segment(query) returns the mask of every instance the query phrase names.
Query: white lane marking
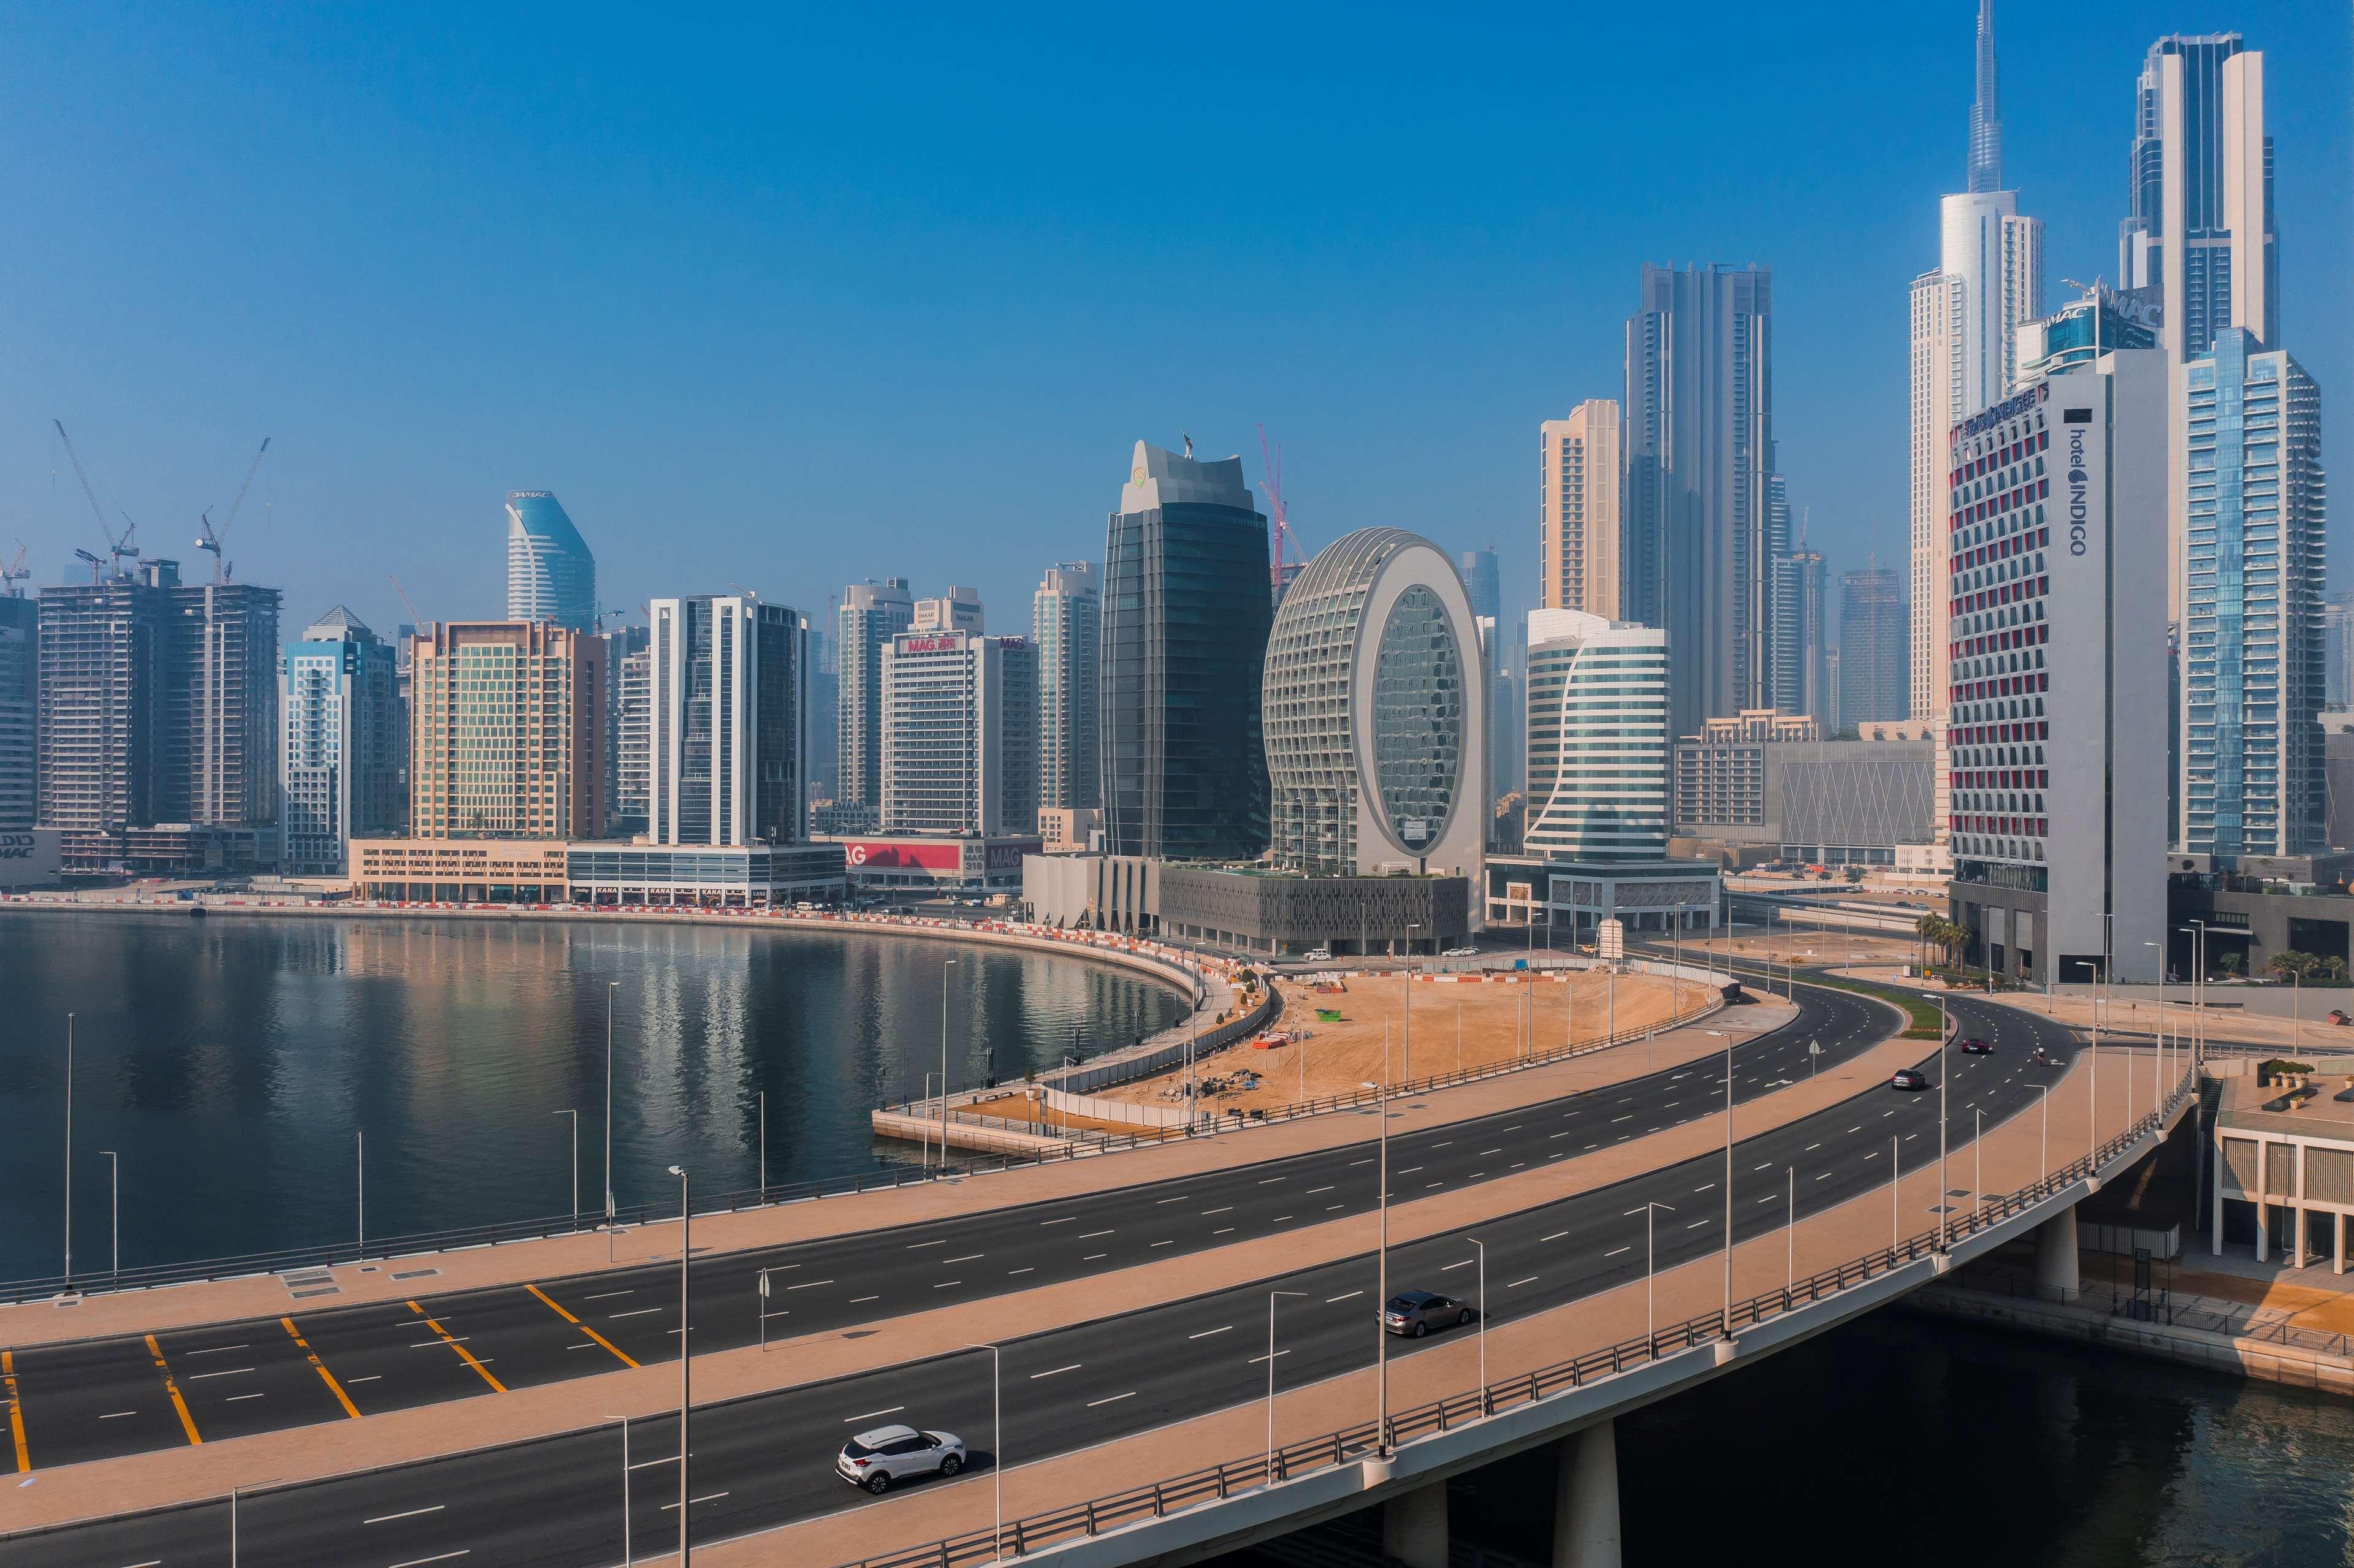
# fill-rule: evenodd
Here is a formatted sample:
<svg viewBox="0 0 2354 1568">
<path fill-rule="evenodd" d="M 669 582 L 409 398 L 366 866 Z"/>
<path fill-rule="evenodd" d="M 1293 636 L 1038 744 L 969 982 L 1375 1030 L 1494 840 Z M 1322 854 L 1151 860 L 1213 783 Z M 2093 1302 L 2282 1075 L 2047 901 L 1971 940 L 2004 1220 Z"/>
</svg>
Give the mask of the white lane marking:
<svg viewBox="0 0 2354 1568">
<path fill-rule="evenodd" d="M 1356 1290 L 1342 1295 L 1326 1298 L 1326 1304 L 1332 1304 L 1359 1297 L 1364 1293 L 1361 1290 Z"/>
<path fill-rule="evenodd" d="M 636 1309 L 621 1313 L 609 1315 L 609 1321 L 617 1320 L 630 1317 L 657 1312 L 663 1310 L 659 1307 Z"/>
<path fill-rule="evenodd" d="M 1826 1172 L 1813 1179 L 1818 1181 L 1828 1179 L 1832 1172 Z"/>
<path fill-rule="evenodd" d="M 1294 1218 L 1295 1216 L 1288 1214 L 1277 1217 L 1269 1223 L 1279 1224 Z"/>
<path fill-rule="evenodd" d="M 1095 1261 L 1106 1257 L 1108 1254 L 1085 1255 L 1081 1261 Z"/>
<path fill-rule="evenodd" d="M 861 1304 L 879 1299 L 878 1296 L 870 1295 L 865 1297 L 853 1298 L 849 1304 Z M 777 1315 L 786 1315 L 781 1313 Z"/>
<path fill-rule="evenodd" d="M 1278 1183 L 1285 1180 L 1285 1177 L 1278 1176 L 1273 1178 L 1262 1179 L 1257 1184 L 1263 1185 Z"/>
<path fill-rule="evenodd" d="M 1684 1228 L 1698 1228 L 1708 1224 L 1707 1220 L 1702 1219 L 1691 1223 Z"/>
<path fill-rule="evenodd" d="M 1631 1250 L 1631 1245 L 1619 1247 L 1605 1254 L 1605 1257 L 1615 1256 Z"/>
<path fill-rule="evenodd" d="M 1189 1195 L 1182 1193 L 1172 1197 L 1156 1201 L 1156 1207 L 1177 1202 L 1185 1201 Z"/>
<path fill-rule="evenodd" d="M 1547 1242 L 1564 1237 L 1569 1233 L 1565 1231 L 1550 1234 L 1541 1238 L 1541 1241 Z"/>
<path fill-rule="evenodd" d="M 1157 1242 L 1149 1245 L 1148 1250 L 1155 1249 L 1174 1245 L 1174 1238 Z"/>
<path fill-rule="evenodd" d="M 852 1424 L 879 1416 L 902 1412 L 906 1407 L 902 1405 L 861 1414 L 844 1419 L 843 1424 Z"/>
<path fill-rule="evenodd" d="M 602 1293 L 583 1298 L 584 1302 L 599 1300 L 624 1296 L 634 1293 L 633 1288 Z"/>
<path fill-rule="evenodd" d="M 908 1244 L 907 1250 L 915 1250 L 946 1245 L 948 1238 L 938 1239 L 914 1244 Z"/>
<path fill-rule="evenodd" d="M 1087 1408 L 1093 1408 L 1117 1402 L 1134 1396 L 1135 1390 L 1097 1401 L 1087 1402 Z"/>
<path fill-rule="evenodd" d="M 1091 1239 L 1101 1236 L 1115 1234 L 1115 1228 L 1108 1228 L 1096 1232 L 1080 1234 L 1076 1239 Z"/>
<path fill-rule="evenodd" d="M 1708 1191 L 1713 1188 L 1717 1184 L 1712 1181 L 1693 1189 L 1694 1193 Z"/>
<path fill-rule="evenodd" d="M 1811 1151 L 1820 1149 L 1821 1145 L 1819 1141 L 1818 1143 L 1808 1145 L 1806 1151 Z"/>
<path fill-rule="evenodd" d="M 1611 1118 L 1614 1125 L 1632 1118 L 1632 1113 L 1623 1116 Z"/>
<path fill-rule="evenodd" d="M 961 1284 L 961 1280 L 954 1280 L 937 1284 L 932 1287 L 936 1289 L 952 1287 Z"/>
<path fill-rule="evenodd" d="M 1027 1266 L 1023 1267 L 1009 1271 L 1009 1277 L 1034 1271 L 1034 1266 Z"/>
<path fill-rule="evenodd" d="M 628 1467 L 632 1469 L 656 1467 L 676 1462 L 676 1456 L 667 1457 L 636 1462 Z"/>
<path fill-rule="evenodd" d="M 690 1506 L 722 1499 L 730 1494 L 725 1491 L 690 1499 Z M 663 1511 L 675 1510 L 679 1505 L 675 1502 L 664 1504 Z M 395 1565 L 395 1568 L 410 1568 L 410 1565 Z"/>
<path fill-rule="evenodd" d="M 1231 1234 L 1235 1227 L 1225 1227 L 1213 1231 L 1214 1237 L 1221 1234 Z"/>
<path fill-rule="evenodd" d="M 1556 1139 L 1573 1135 L 1569 1132 L 1565 1131 L 1549 1135 L 1549 1140 Z"/>
<path fill-rule="evenodd" d="M 1373 1156 L 1350 1162 L 1352 1167 L 1360 1166 L 1366 1164 L 1373 1163 Z"/>
<path fill-rule="evenodd" d="M 347 1387 L 353 1385 L 368 1382 L 380 1381 L 383 1374 L 369 1374 L 366 1376 L 352 1378 L 345 1378 L 342 1380 Z"/>
<path fill-rule="evenodd" d="M 228 1402 L 233 1403 L 246 1400 L 256 1399 L 266 1396 L 260 1393 L 255 1393 L 247 1394 L 229 1396 Z"/>
<path fill-rule="evenodd" d="M 471 1549 L 459 1549 L 454 1551 L 418 1559 L 408 1560 L 403 1563 L 391 1565 L 391 1568 L 422 1568 L 426 1564 L 453 1560 L 471 1554 Z"/>
<path fill-rule="evenodd" d="M 1425 1167 L 1418 1165 L 1417 1166 L 1405 1169 L 1397 1172 L 1401 1176 L 1407 1174 L 1416 1173 Z"/>
<path fill-rule="evenodd" d="M 1265 1355 L 1250 1358 L 1246 1364 L 1259 1364 L 1274 1359 Z M 1275 1358 L 1290 1353 L 1289 1350 L 1278 1350 L 1275 1354 Z"/>
<path fill-rule="evenodd" d="M 1232 1211 L 1233 1205 L 1226 1205 L 1201 1212 L 1202 1218 Z"/>
<path fill-rule="evenodd" d="M 1328 1185 L 1310 1190 L 1307 1195 L 1314 1195 L 1333 1190 L 1332 1184 Z"/>
<path fill-rule="evenodd" d="M 1487 1156 L 1502 1152 L 1501 1147 L 1480 1151 L 1475 1157 L 1483 1158 Z"/>
<path fill-rule="evenodd" d="M 1330 1206 L 1323 1212 L 1334 1212 L 1345 1207 L 1345 1204 L 1337 1203 Z"/>
<path fill-rule="evenodd" d="M 1189 1340 L 1198 1340 L 1232 1330 L 1232 1324 L 1213 1330 L 1189 1335 Z"/>
<path fill-rule="evenodd" d="M 1515 1288 L 1526 1284 L 1534 1282 L 1539 1277 L 1532 1276 L 1511 1282 L 1506 1288 Z"/>
<path fill-rule="evenodd" d="M 1755 1201 L 1761 1205 L 1773 1202 L 1776 1200 L 1772 1194 Z"/>
<path fill-rule="evenodd" d="M 1765 1170 L 1770 1168 L 1771 1161 L 1768 1161 L 1753 1168 L 1753 1171 Z"/>
<path fill-rule="evenodd" d="M 193 1356 L 223 1352 L 228 1351 L 249 1348 L 247 1343 L 214 1347 L 184 1352 L 187 1356 Z"/>
<path fill-rule="evenodd" d="M 371 1525 L 420 1516 L 443 1510 L 447 1505 L 431 1505 L 394 1514 L 364 1519 L 364 1524 Z"/>
<path fill-rule="evenodd" d="M 983 1257 L 986 1254 L 966 1255 L 958 1258 L 943 1260 L 943 1266 L 951 1266 L 961 1262 L 977 1260 Z"/>
<path fill-rule="evenodd" d="M 815 1281 L 805 1282 L 799 1284 L 791 1285 L 787 1287 L 790 1292 L 808 1288 L 813 1288 L 832 1284 L 834 1280 L 831 1278 Z"/>
<path fill-rule="evenodd" d="M 134 1410 L 109 1414 L 101 1415 L 98 1419 L 116 1419 L 134 1415 L 138 1413 Z"/>
<path fill-rule="evenodd" d="M 1440 1272 L 1447 1272 L 1471 1266 L 1476 1259 L 1465 1260 L 1458 1263 L 1443 1266 Z"/>
<path fill-rule="evenodd" d="M 1431 1147 L 1434 1150 L 1451 1146 L 1452 1139 L 1435 1143 Z"/>
<path fill-rule="evenodd" d="M 1083 1363 L 1070 1363 L 1070 1364 L 1031 1375 L 1030 1381 L 1035 1381 L 1070 1371 L 1078 1370 Z"/>
<path fill-rule="evenodd" d="M 191 1374 L 188 1381 L 199 1381 L 204 1379 L 232 1375 L 240 1375 L 252 1372 L 254 1368 L 245 1368 L 227 1371 L 196 1374 Z"/>
</svg>

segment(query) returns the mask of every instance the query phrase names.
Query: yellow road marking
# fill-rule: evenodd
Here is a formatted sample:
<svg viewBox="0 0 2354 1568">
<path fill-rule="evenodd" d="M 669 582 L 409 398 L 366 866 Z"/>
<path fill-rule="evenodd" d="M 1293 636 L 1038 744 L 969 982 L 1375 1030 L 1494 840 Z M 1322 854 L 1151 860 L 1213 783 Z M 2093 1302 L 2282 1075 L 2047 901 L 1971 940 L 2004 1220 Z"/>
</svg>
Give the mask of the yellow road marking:
<svg viewBox="0 0 2354 1568">
<path fill-rule="evenodd" d="M 543 1292 L 536 1285 L 526 1282 L 525 1288 L 549 1307 L 567 1321 L 579 1329 L 597 1343 L 606 1349 L 626 1365 L 634 1369 L 640 1367 L 639 1363 Z"/>
<path fill-rule="evenodd" d="M 191 1446 L 200 1445 L 203 1441 L 193 1420 L 189 1411 L 157 1343 L 155 1337 L 152 1333 L 144 1336 L 144 1341 L 154 1360 L 154 1364 L 163 1374 L 164 1384 L 183 1426 Z"/>
<path fill-rule="evenodd" d="M 413 1299 L 405 1303 L 423 1319 L 427 1327 L 446 1343 L 493 1389 L 503 1393 L 509 1391 L 478 1360 L 452 1337 L 433 1319 L 423 1314 L 421 1307 Z"/>
<path fill-rule="evenodd" d="M 360 1414 L 344 1389 L 308 1344 L 289 1317 L 281 1317 L 281 1323 L 299 1347 L 303 1350 L 310 1363 L 318 1373 L 350 1418 L 358 1419 Z"/>
<path fill-rule="evenodd" d="M 20 1408 L 17 1383 L 14 1367 L 12 1351 L 0 1351 L 0 1386 L 5 1386 L 8 1404 L 9 1419 L 17 1471 L 21 1474 L 30 1470 L 27 1443 Z"/>
</svg>

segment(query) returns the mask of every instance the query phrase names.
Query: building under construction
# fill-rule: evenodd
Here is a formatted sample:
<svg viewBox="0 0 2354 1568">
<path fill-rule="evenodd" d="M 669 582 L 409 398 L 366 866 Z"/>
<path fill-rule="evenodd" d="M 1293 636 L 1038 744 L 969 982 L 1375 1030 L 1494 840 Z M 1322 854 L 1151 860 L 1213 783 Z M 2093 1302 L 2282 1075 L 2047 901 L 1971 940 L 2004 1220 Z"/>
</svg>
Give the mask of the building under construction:
<svg viewBox="0 0 2354 1568">
<path fill-rule="evenodd" d="M 277 669 L 280 591 L 235 582 L 183 586 L 174 561 L 150 558 L 129 572 L 94 572 L 94 582 L 42 588 L 39 598 L 39 822 L 64 830 L 64 866 L 71 872 L 180 875 L 249 871 L 276 863 L 279 812 Z"/>
</svg>

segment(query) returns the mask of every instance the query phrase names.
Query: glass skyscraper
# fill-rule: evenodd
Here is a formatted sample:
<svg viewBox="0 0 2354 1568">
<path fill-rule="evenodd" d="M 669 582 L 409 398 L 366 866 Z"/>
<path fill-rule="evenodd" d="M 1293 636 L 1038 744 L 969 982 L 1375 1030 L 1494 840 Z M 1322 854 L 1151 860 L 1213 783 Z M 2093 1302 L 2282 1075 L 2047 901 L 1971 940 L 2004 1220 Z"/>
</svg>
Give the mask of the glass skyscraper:
<svg viewBox="0 0 2354 1568">
<path fill-rule="evenodd" d="M 1217 860 L 1256 858 L 1268 843 L 1268 787 L 1261 734 L 1261 673 L 1270 626 L 1268 525 L 1244 482 L 1240 457 L 1204 462 L 1138 441 L 1119 508 L 1108 516 L 1102 620 L 1102 766 L 1107 849 L 1116 854 Z"/>
<path fill-rule="evenodd" d="M 548 491 L 518 491 L 508 493 L 507 620 L 548 620 L 573 630 L 594 630 L 597 607 L 595 558 L 557 498 Z"/>
<path fill-rule="evenodd" d="M 1038 660 L 1040 774 L 1037 803 L 1041 809 L 1096 809 L 1100 801 L 1100 599 L 1092 562 L 1060 563 L 1047 570 L 1033 599 L 1033 641 Z"/>
<path fill-rule="evenodd" d="M 281 762 L 284 835 L 282 867 L 291 875 L 338 875 L 346 873 L 350 839 L 386 836 L 398 832 L 403 815 L 400 793 L 401 753 L 405 744 L 396 685 L 395 652 L 349 610 L 339 605 L 305 629 L 302 640 L 285 648 L 280 680 L 281 708 L 285 728 Z"/>
<path fill-rule="evenodd" d="M 2183 657 L 2181 844 L 2188 853 L 2215 854 L 2225 868 L 2236 855 L 2293 855 L 2323 847 L 2327 812 L 2323 742 L 2317 716 L 2325 697 L 2323 502 L 2318 388 L 2286 352 L 2267 350 L 2244 328 L 2227 327 L 2215 334 L 2208 354 L 2179 371 L 2188 455 L 2186 621 Z"/>
</svg>

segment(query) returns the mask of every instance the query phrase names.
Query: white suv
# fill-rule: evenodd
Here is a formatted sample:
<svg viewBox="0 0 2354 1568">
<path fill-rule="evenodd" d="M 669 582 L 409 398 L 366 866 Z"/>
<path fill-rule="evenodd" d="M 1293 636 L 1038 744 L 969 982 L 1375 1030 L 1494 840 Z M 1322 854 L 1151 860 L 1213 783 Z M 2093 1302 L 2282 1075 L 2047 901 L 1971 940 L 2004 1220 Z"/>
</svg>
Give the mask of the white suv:
<svg viewBox="0 0 2354 1568">
<path fill-rule="evenodd" d="M 960 1439 L 944 1432 L 922 1432 L 903 1425 L 893 1425 L 861 1433 L 845 1444 L 837 1458 L 837 1470 L 845 1479 L 875 1494 L 884 1494 L 894 1482 L 928 1474 L 953 1477 L 960 1472 L 966 1465 L 966 1450 Z"/>
</svg>

